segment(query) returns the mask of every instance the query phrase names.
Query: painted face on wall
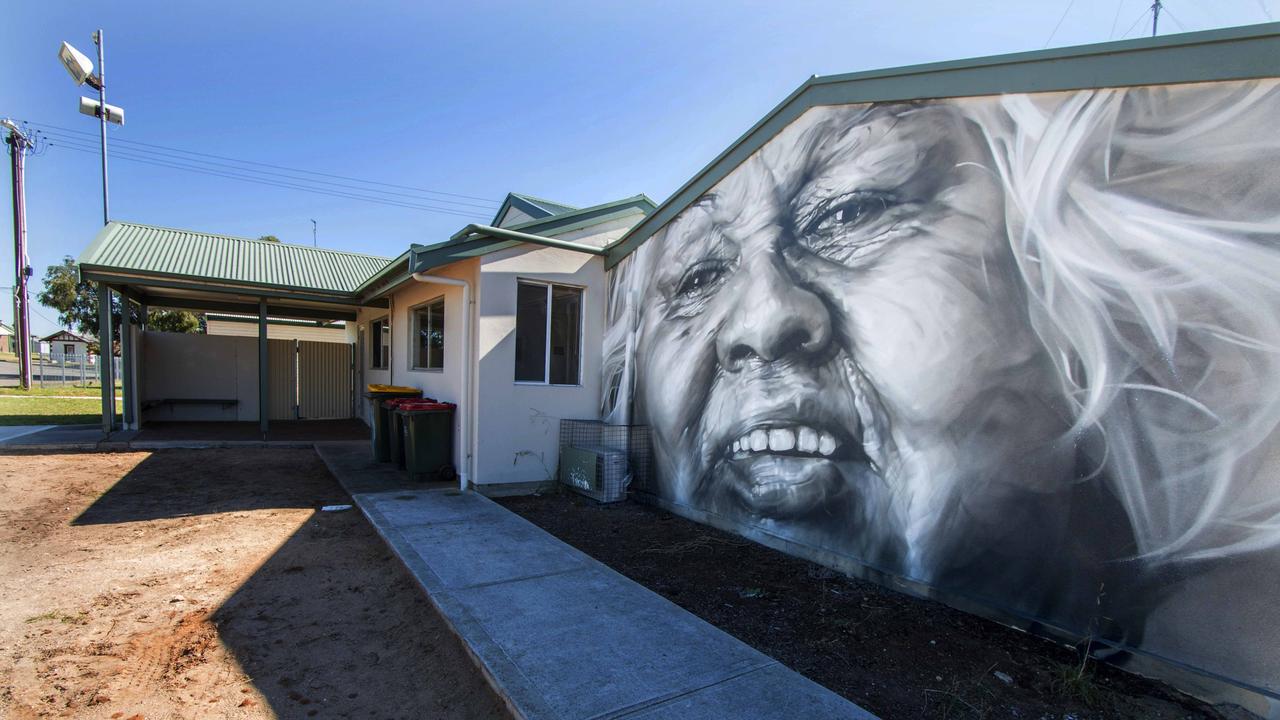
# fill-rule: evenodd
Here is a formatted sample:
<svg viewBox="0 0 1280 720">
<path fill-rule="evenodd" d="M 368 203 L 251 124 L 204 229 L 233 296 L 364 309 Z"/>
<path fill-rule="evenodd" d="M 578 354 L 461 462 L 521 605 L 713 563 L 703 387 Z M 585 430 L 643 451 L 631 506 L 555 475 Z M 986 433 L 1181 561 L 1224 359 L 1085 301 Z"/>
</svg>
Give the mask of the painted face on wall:
<svg viewBox="0 0 1280 720">
<path fill-rule="evenodd" d="M 859 556 L 869 562 L 919 575 L 928 563 L 928 536 L 956 522 L 966 491 L 1000 494 L 1009 488 L 1053 482 L 1062 458 L 1063 417 L 1052 404 L 1053 378 L 1031 328 L 1009 248 L 1002 194 L 979 131 L 943 104 L 817 108 L 802 116 L 653 238 L 651 281 L 644 299 L 637 350 L 637 416 L 652 426 L 660 475 L 674 499 L 739 517 Z"/>
</svg>

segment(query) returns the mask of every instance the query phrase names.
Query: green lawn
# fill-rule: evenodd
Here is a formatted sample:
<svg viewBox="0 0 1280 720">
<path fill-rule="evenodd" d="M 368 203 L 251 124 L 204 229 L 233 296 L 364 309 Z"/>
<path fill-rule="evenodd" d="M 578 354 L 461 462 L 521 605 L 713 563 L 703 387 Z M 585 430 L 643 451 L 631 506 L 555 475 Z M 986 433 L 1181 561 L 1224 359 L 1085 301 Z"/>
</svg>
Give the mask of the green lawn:
<svg viewBox="0 0 1280 720">
<path fill-rule="evenodd" d="M 29 391 L 24 391 L 17 387 L 0 387 L 0 396 L 19 396 L 28 397 L 51 396 L 68 396 L 100 398 L 101 386 L 88 386 L 68 385 L 62 386 L 49 384 L 44 387 L 34 386 Z M 116 395 L 120 397 L 120 388 L 118 384 Z"/>
<path fill-rule="evenodd" d="M 35 397 L 0 397 L 0 426 L 29 425 L 55 425 L 96 423 L 101 421 L 101 404 L 98 398 L 71 399 L 55 398 L 33 396 Z M 117 412 L 122 412 L 121 402 L 117 401 Z"/>
</svg>

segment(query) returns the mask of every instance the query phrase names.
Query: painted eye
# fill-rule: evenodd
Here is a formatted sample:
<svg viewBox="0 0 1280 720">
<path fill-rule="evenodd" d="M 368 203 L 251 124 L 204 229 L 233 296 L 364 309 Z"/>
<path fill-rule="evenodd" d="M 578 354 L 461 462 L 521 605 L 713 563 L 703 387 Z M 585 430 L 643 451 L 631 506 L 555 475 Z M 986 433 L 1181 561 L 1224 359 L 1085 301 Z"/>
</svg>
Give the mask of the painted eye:
<svg viewBox="0 0 1280 720">
<path fill-rule="evenodd" d="M 696 264 L 687 271 L 681 279 L 676 291 L 679 296 L 690 298 L 700 297 L 708 293 L 722 281 L 728 270 L 729 266 L 727 262 L 719 260 L 706 260 Z"/>
<path fill-rule="evenodd" d="M 897 203 L 893 196 L 887 193 L 878 191 L 857 191 L 835 203 L 828 209 L 813 220 L 806 229 L 808 234 L 819 235 L 827 235 L 864 226 L 876 220 Z"/>
</svg>

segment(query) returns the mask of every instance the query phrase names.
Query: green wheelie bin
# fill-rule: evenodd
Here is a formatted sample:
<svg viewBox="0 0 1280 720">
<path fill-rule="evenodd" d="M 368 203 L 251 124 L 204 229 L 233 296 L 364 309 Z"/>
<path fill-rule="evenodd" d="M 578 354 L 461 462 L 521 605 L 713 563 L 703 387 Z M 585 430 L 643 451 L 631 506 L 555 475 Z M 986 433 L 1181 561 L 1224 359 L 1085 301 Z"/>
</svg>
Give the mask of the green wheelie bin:
<svg viewBox="0 0 1280 720">
<path fill-rule="evenodd" d="M 401 404 L 426 402 L 431 404 L 437 401 L 432 398 L 423 398 L 410 397 L 406 398 L 397 398 L 381 401 L 387 415 L 389 448 L 389 461 L 395 463 L 398 468 L 402 469 L 406 468 L 405 449 L 406 445 L 405 440 L 406 426 L 403 415 L 397 412 Z"/>
<path fill-rule="evenodd" d="M 424 400 L 415 402 L 402 402 L 396 411 L 404 427 L 404 445 L 405 467 L 411 479 L 450 481 L 457 477 L 453 459 L 453 432 L 455 404 L 443 402 L 429 402 Z"/>
<path fill-rule="evenodd" d="M 383 401 L 395 398 L 421 398 L 422 390 L 411 387 L 369 384 L 365 395 L 370 401 L 371 446 L 373 459 L 378 462 L 387 462 L 390 458 L 390 433 L 392 429 L 388 410 L 383 407 Z"/>
</svg>

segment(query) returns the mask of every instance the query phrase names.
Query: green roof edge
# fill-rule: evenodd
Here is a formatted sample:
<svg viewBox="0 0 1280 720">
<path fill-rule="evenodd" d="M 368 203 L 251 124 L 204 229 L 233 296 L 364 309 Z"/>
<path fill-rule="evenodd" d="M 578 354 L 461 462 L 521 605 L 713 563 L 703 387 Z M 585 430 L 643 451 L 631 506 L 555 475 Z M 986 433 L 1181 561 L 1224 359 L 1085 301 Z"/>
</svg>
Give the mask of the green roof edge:
<svg viewBox="0 0 1280 720">
<path fill-rule="evenodd" d="M 605 266 L 610 269 L 740 164 L 804 111 L 816 106 L 859 103 L 1072 90 L 1094 87 L 1115 87 L 1249 79 L 1280 75 L 1280 22 L 1255 25 L 957 60 L 809 78 L 660 204 L 654 211 L 610 247 Z M 1117 55 L 1128 55 L 1128 63 L 1100 63 Z"/>
</svg>

